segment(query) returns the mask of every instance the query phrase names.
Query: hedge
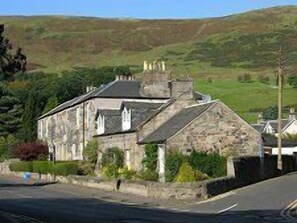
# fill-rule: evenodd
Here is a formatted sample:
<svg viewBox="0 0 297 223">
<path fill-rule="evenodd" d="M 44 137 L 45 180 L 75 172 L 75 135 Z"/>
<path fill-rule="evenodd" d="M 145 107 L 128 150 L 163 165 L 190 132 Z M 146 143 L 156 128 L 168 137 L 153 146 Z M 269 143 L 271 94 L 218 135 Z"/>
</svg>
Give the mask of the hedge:
<svg viewBox="0 0 297 223">
<path fill-rule="evenodd" d="M 42 174 L 50 174 L 54 173 L 56 175 L 61 175 L 65 176 L 70 175 L 77 175 L 79 167 L 78 168 L 78 163 L 70 162 L 59 162 L 55 164 L 54 164 L 50 161 L 21 161 L 19 162 L 14 162 L 9 165 L 9 169 L 12 171 L 23 172 L 30 172 Z"/>
<path fill-rule="evenodd" d="M 33 163 L 29 161 L 27 162 L 23 161 L 25 162 L 14 162 L 9 164 L 9 168 L 11 171 L 24 172 L 33 172 Z"/>
</svg>

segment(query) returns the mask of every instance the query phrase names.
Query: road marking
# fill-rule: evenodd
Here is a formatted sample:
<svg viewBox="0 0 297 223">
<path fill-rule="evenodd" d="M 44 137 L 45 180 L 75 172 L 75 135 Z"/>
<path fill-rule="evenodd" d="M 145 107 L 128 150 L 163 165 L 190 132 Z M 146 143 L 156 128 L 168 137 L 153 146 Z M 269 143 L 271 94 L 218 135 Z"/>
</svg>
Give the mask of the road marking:
<svg viewBox="0 0 297 223">
<path fill-rule="evenodd" d="M 25 195 L 18 193 L 16 195 L 22 198 L 34 198 L 31 196 Z"/>
<path fill-rule="evenodd" d="M 231 206 L 222 210 L 219 211 L 215 214 L 220 214 L 229 210 L 237 206 L 239 204 L 235 204 Z"/>
<path fill-rule="evenodd" d="M 297 219 L 291 215 L 291 211 L 295 209 L 293 208 L 296 208 L 297 204 L 297 199 L 291 203 L 280 212 L 281 217 L 282 217 L 287 220 L 291 222 L 297 222 Z"/>
<path fill-rule="evenodd" d="M 197 202 L 195 203 L 197 204 L 201 204 L 210 202 L 219 200 L 235 194 L 236 194 L 236 191 L 231 191 L 226 193 L 225 193 L 211 198 L 203 201 Z"/>
</svg>

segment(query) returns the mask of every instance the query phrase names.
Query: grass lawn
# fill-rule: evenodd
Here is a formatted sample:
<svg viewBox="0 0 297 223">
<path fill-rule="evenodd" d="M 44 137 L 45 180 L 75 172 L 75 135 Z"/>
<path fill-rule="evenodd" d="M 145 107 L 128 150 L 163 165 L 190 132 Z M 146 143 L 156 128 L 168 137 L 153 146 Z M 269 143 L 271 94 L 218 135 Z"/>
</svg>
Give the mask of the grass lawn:
<svg viewBox="0 0 297 223">
<path fill-rule="evenodd" d="M 250 109 L 261 108 L 265 109 L 270 106 L 277 105 L 277 100 L 278 90 L 273 85 L 265 84 L 261 83 L 257 81 L 250 83 L 240 83 L 236 80 L 228 79 L 222 80 L 218 80 L 214 79 L 213 83 L 209 83 L 205 80 L 196 80 L 195 85 L 196 90 L 206 94 L 210 94 L 213 99 L 219 99 L 226 104 L 247 121 L 251 123 L 256 122 L 257 118 L 258 112 L 251 112 Z M 297 89 L 294 89 L 288 86 L 284 87 L 284 105 L 290 105 L 297 104 Z M 287 115 L 285 113 L 284 117 Z"/>
</svg>

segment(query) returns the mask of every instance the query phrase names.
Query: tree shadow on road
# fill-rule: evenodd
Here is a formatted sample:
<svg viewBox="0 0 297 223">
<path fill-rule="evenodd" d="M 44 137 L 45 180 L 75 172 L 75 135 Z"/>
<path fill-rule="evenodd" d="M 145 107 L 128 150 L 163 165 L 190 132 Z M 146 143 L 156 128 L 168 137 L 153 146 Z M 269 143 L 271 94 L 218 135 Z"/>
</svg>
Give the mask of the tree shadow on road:
<svg viewBox="0 0 297 223">
<path fill-rule="evenodd" d="M 192 213 L 187 210 L 183 211 L 171 210 L 119 203 L 105 201 L 93 198 L 19 198 L 15 199 L 1 199 L 0 206 L 0 220 L 1 218 L 1 212 L 10 213 L 16 216 L 25 216 L 37 219 L 43 222 L 56 223 L 69 222 L 73 223 L 80 222 L 87 223 L 91 222 L 100 223 L 158 223 L 187 223 L 196 222 L 215 223 L 222 222 L 227 223 L 236 222 L 240 223 L 281 222 L 283 220 L 280 214 L 280 210 L 259 210 L 237 211 L 231 211 L 220 214 L 211 214 L 197 213 L 200 211 L 195 209 L 196 213 Z"/>
</svg>

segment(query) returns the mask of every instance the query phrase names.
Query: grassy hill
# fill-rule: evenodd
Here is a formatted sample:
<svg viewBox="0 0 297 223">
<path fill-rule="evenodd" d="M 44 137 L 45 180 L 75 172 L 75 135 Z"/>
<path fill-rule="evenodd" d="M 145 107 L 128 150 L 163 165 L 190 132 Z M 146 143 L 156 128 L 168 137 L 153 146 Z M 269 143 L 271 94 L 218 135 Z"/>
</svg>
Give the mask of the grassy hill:
<svg viewBox="0 0 297 223">
<path fill-rule="evenodd" d="M 251 73 L 255 80 L 258 74 L 268 75 L 274 81 L 277 63 L 279 45 L 283 46 L 286 53 L 286 63 L 287 73 L 297 72 L 297 6 L 286 6 L 253 11 L 220 18 L 181 20 L 149 20 L 127 19 L 112 19 L 77 17 L 47 16 L 25 17 L 0 17 L 0 22 L 6 25 L 5 35 L 11 39 L 15 44 L 23 47 L 29 61 L 29 68 L 33 70 L 42 70 L 48 72 L 59 72 L 77 66 L 86 67 L 94 67 L 106 65 L 130 65 L 136 69 L 140 67 L 144 59 L 152 61 L 158 58 L 166 60 L 168 65 L 177 75 L 189 73 L 197 79 L 197 88 L 203 91 L 221 99 L 249 120 L 255 120 L 256 114 L 251 112 L 254 108 L 263 108 L 276 103 L 276 91 L 273 86 L 256 82 L 248 84 L 241 84 L 236 81 L 238 74 Z M 292 89 L 288 88 L 285 104 L 296 104 L 297 93 Z M 206 81 L 210 77 L 214 78 L 212 85 Z"/>
</svg>

